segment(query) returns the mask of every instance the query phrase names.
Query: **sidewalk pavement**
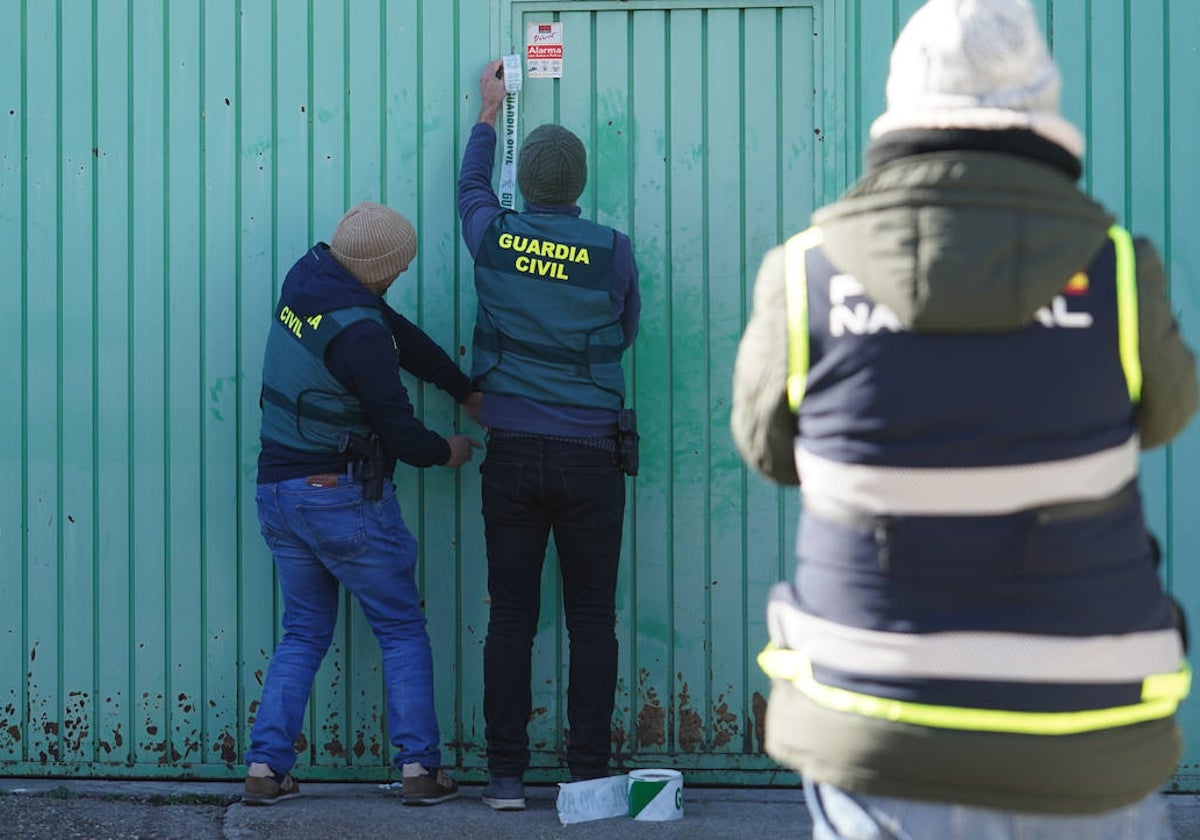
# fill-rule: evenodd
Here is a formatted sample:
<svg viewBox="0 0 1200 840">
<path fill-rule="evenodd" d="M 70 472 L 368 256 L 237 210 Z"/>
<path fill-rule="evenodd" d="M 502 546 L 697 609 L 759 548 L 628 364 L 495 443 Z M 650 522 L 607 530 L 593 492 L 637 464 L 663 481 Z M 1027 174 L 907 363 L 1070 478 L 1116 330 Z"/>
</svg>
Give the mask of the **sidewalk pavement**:
<svg viewBox="0 0 1200 840">
<path fill-rule="evenodd" d="M 33 779 L 0 777 L 0 836 L 12 840 L 353 840 L 401 837 L 503 840 L 543 840 L 550 837 L 577 840 L 637 840 L 641 838 L 687 838 L 691 840 L 729 840 L 770 837 L 810 837 L 811 825 L 799 788 L 701 788 L 684 786 L 684 819 L 671 822 L 641 822 L 621 817 L 562 826 L 555 811 L 556 785 L 527 786 L 527 811 L 496 813 L 479 802 L 483 785 L 463 785 L 460 799 L 431 807 L 406 807 L 371 783 L 301 783 L 303 797 L 268 807 L 250 807 L 239 803 L 242 783 Z M 1167 797 L 1177 840 L 1200 840 L 1200 795 L 1178 794 Z"/>
</svg>

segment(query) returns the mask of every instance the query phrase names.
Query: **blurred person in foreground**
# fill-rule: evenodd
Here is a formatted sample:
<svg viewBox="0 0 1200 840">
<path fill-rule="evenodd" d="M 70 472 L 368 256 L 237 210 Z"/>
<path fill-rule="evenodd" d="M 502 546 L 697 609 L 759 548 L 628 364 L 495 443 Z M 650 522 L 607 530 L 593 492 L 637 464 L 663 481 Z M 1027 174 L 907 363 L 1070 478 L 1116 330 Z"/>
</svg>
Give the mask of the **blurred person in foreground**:
<svg viewBox="0 0 1200 840">
<path fill-rule="evenodd" d="M 290 773 L 314 677 L 333 638 L 341 585 L 356 596 L 381 647 L 389 736 L 405 805 L 431 805 L 458 797 L 458 783 L 441 768 L 440 733 L 434 705 L 432 656 L 421 597 L 416 584 L 417 542 L 404 522 L 392 480 L 397 460 L 418 468 L 462 466 L 482 444 L 464 435 L 439 436 L 417 418 L 400 377 L 400 368 L 448 393 L 476 420 L 480 398 L 454 363 L 427 335 L 384 302 L 383 295 L 414 258 L 418 241 L 410 221 L 389 207 L 365 201 L 351 208 L 340 220 L 329 244 L 319 242 L 297 261 L 286 276 L 268 338 L 263 371 L 261 450 L 258 466 L 257 505 L 261 530 L 274 558 L 284 605 L 283 636 L 272 655 L 252 732 L 243 803 L 268 806 L 299 795 L 299 786 Z"/>
<path fill-rule="evenodd" d="M 1168 838 L 1171 832 L 1159 788 L 1171 778 L 1182 750 L 1174 712 L 1190 687 L 1182 615 L 1160 582 L 1159 549 L 1146 527 L 1138 484 L 1139 453 L 1174 439 L 1197 409 L 1196 367 L 1169 308 L 1163 267 L 1151 243 L 1133 238 L 1078 187 L 1084 140 L 1058 112 L 1060 78 L 1028 0 L 930 0 L 907 22 L 892 51 L 885 112 L 873 124 L 865 174 L 840 200 L 814 213 L 811 227 L 764 256 L 735 368 L 732 431 L 746 462 L 780 484 L 802 487 L 796 576 L 774 588 L 767 609 L 771 642 L 759 661 L 774 681 L 766 724 L 767 752 L 801 774 L 817 838 Z"/>
<path fill-rule="evenodd" d="M 636 338 L 641 308 L 637 268 L 628 236 L 582 217 L 578 201 L 587 180 L 586 152 L 578 136 L 559 124 L 540 125 L 525 137 L 516 160 L 516 180 L 524 201 L 523 213 L 504 209 L 491 185 L 497 141 L 495 122 L 506 93 L 499 60 L 486 65 L 480 79 L 481 108 L 464 153 L 458 186 L 458 205 L 464 241 L 473 259 L 478 306 L 472 349 L 472 386 L 483 392 L 481 422 L 488 431 L 481 490 L 487 552 L 490 613 L 484 652 L 484 704 L 489 782 L 481 801 L 499 811 L 525 808 L 524 775 L 530 760 L 528 729 L 532 708 L 531 651 L 539 619 L 541 575 L 551 532 L 557 549 L 569 646 L 567 764 L 572 782 L 608 776 L 618 651 L 615 629 L 615 600 L 625 501 L 625 474 L 636 474 L 636 427 L 627 408 L 622 356 Z"/>
</svg>

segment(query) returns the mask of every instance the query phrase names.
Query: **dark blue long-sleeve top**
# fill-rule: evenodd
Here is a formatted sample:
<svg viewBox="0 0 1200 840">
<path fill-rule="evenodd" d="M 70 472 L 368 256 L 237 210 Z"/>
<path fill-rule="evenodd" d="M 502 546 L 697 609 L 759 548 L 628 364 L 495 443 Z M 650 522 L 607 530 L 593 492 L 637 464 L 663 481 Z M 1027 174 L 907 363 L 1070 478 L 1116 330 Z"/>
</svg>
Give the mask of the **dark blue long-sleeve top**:
<svg viewBox="0 0 1200 840">
<path fill-rule="evenodd" d="M 497 218 L 505 213 L 515 212 L 502 206 L 492 186 L 497 137 L 494 127 L 485 122 L 477 122 L 472 129 L 464 154 L 458 184 L 458 210 L 462 223 L 462 235 L 472 258 L 476 256 L 489 230 Z M 567 406 L 550 406 L 521 397 L 487 393 L 483 403 L 481 422 L 485 426 L 548 434 L 582 436 L 604 436 L 612 434 L 614 419 L 611 412 Z M 629 236 L 614 230 L 615 238 L 612 269 L 612 285 L 609 293 L 614 315 L 620 322 L 624 332 L 625 347 L 630 346 L 636 337 L 640 320 L 641 302 L 637 268 Z M 524 213 L 559 214 L 578 217 L 582 210 L 576 205 L 554 206 L 526 202 Z"/>
<path fill-rule="evenodd" d="M 356 306 L 378 308 L 390 330 L 383 329 L 377 322 L 366 320 L 352 324 L 330 342 L 324 359 L 328 370 L 360 400 L 374 430 L 381 436 L 390 459 L 389 475 L 397 459 L 418 468 L 446 463 L 451 453 L 446 439 L 425 427 L 418 419 L 400 377 L 400 368 L 444 391 L 460 403 L 470 395 L 469 379 L 446 353 L 420 329 L 360 283 L 331 256 L 328 245 L 322 242 L 313 247 L 286 275 L 279 299 L 301 317 Z M 303 452 L 264 438 L 258 464 L 258 483 L 267 483 L 321 473 L 335 473 L 344 470 L 348 458 L 335 452 Z"/>
</svg>

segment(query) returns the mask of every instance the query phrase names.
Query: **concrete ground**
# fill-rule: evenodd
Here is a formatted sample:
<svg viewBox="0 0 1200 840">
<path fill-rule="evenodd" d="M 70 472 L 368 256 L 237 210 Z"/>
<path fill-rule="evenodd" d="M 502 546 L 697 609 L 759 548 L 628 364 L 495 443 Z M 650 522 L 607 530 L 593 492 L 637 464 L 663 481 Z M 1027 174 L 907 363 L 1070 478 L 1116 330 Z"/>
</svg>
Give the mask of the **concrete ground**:
<svg viewBox="0 0 1200 840">
<path fill-rule="evenodd" d="M 461 799 L 431 807 L 407 807 L 372 784 L 302 783 L 303 797 L 269 807 L 251 807 L 240 804 L 241 783 L 209 782 L 158 782 L 0 778 L 0 836 L 9 840 L 313 840 L 360 840 L 395 837 L 513 840 L 568 838 L 575 840 L 621 840 L 641 838 L 687 838 L 691 840 L 734 840 L 738 838 L 809 838 L 812 827 L 799 789 L 684 788 L 684 818 L 673 822 L 641 822 L 621 817 L 562 826 L 556 813 L 556 786 L 528 786 L 526 812 L 495 813 L 479 801 L 483 786 L 463 786 Z M 1178 840 L 1200 840 L 1200 795 L 1172 795 L 1167 799 Z"/>
</svg>

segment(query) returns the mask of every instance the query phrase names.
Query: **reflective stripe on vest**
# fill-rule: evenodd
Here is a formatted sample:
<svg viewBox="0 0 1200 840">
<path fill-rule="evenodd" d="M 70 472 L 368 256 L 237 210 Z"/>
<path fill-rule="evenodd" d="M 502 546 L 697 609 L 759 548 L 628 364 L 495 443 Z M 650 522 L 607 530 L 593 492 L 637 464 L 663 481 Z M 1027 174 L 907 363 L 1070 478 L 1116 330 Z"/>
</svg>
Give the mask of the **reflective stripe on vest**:
<svg viewBox="0 0 1200 840">
<path fill-rule="evenodd" d="M 793 236 L 785 244 L 785 291 L 788 343 L 788 366 L 787 389 L 790 409 L 797 414 L 805 391 L 810 359 L 806 260 L 808 251 L 823 244 L 823 235 L 820 229 L 813 227 Z M 1135 404 L 1140 401 L 1143 376 L 1140 361 L 1138 311 L 1135 252 L 1132 237 L 1126 229 L 1114 224 L 1107 232 L 1114 245 L 1116 256 L 1115 284 L 1117 293 L 1119 353 L 1130 399 Z"/>
<path fill-rule="evenodd" d="M 823 243 L 823 234 L 819 228 L 810 228 L 788 239 L 785 248 L 785 292 L 788 340 L 788 368 L 787 389 L 789 404 L 793 413 L 797 413 L 805 391 L 809 362 L 808 303 L 806 261 L 808 251 Z"/>
<path fill-rule="evenodd" d="M 844 669 L 850 665 L 858 676 L 879 678 L 887 682 L 921 679 L 995 681 L 1022 683 L 1051 682 L 1084 686 L 1109 683 L 1141 683 L 1149 674 L 1174 672 L 1184 659 L 1180 632 L 1173 628 L 1091 636 L 1069 636 L 981 630 L 948 630 L 931 633 L 906 633 L 856 627 L 811 614 L 797 603 L 788 584 L 777 584 L 767 605 L 767 625 L 771 640 L 781 648 L 802 652 L 817 667 Z"/>
<path fill-rule="evenodd" d="M 1139 349 L 1139 330 L 1138 297 L 1136 279 L 1136 259 L 1132 237 L 1128 231 L 1114 224 L 1108 232 L 1114 244 L 1116 256 L 1116 285 L 1118 309 L 1118 330 L 1120 357 L 1126 380 L 1131 403 L 1139 404 L 1143 380 Z"/>
<path fill-rule="evenodd" d="M 1075 734 L 1125 726 L 1168 717 L 1173 714 L 1190 689 L 1191 671 L 1186 662 L 1177 672 L 1149 675 L 1143 680 L 1141 702 L 1128 706 L 1067 712 L 1025 712 L 932 705 L 873 696 L 819 683 L 813 675 L 811 661 L 800 652 L 781 648 L 770 642 L 758 656 L 758 664 L 769 677 L 790 682 L 814 702 L 826 708 L 867 717 L 926 727 L 985 732 L 997 732 L 1048 736 Z"/>
<path fill-rule="evenodd" d="M 1025 464 L 985 467 L 928 468 L 894 467 L 836 462 L 805 450 L 798 437 L 795 452 L 798 474 L 804 478 L 803 490 L 806 500 L 815 499 L 875 514 L 955 516 L 972 515 L 1002 515 L 1047 505 L 1107 498 L 1137 478 L 1140 446 L 1137 434 L 1118 446 L 1071 458 Z"/>
</svg>

